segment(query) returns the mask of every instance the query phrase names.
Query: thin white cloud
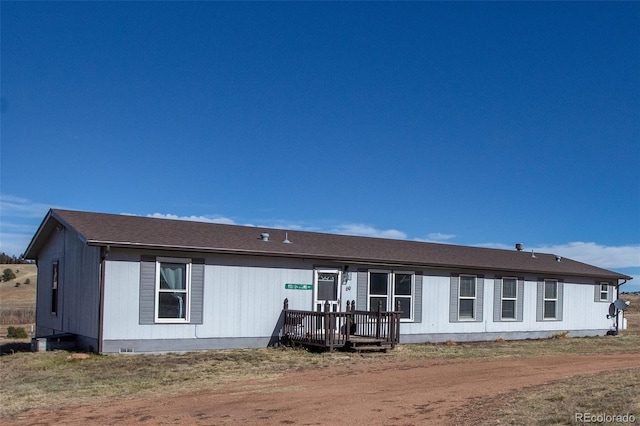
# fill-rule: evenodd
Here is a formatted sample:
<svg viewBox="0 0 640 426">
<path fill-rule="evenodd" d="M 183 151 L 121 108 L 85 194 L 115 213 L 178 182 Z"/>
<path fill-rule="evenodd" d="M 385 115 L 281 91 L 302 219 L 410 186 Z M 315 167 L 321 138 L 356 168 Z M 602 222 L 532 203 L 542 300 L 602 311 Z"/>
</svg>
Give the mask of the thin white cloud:
<svg viewBox="0 0 640 426">
<path fill-rule="evenodd" d="M 38 218 L 42 219 L 46 214 L 50 208 L 55 207 L 50 204 L 34 203 L 27 199 L 10 195 L 4 195 L 0 194 L 0 215 L 4 218 L 9 217 Z"/>
<path fill-rule="evenodd" d="M 570 242 L 565 244 L 547 245 L 525 246 L 523 250 L 537 252 L 554 254 L 574 260 L 604 268 L 640 268 L 640 245 L 609 246 L 598 244 L 594 242 Z M 498 243 L 488 243 L 477 245 L 483 247 L 516 250 L 514 245 Z"/>
<path fill-rule="evenodd" d="M 188 216 L 181 216 L 173 214 L 151 213 L 153 214 L 147 214 L 146 217 L 150 217 L 157 218 L 179 220 L 192 221 L 213 223 L 224 224 L 237 224 L 234 220 L 226 217 L 220 216 L 204 216 L 200 215 L 198 216 L 194 215 Z"/>
<path fill-rule="evenodd" d="M 601 245 L 594 242 L 572 242 L 565 244 L 557 245 L 541 246 L 534 248 L 537 251 L 551 253 L 555 254 L 575 260 L 605 268 L 640 268 L 640 245 L 610 246 Z"/>
<path fill-rule="evenodd" d="M 0 251 L 10 255 L 20 255 L 25 251 L 40 223 L 50 208 L 55 207 L 51 205 L 39 203 L 35 203 L 27 199 L 8 194 L 0 194 Z"/>
<path fill-rule="evenodd" d="M 23 254 L 26 250 L 33 236 L 31 233 L 9 233 L 2 231 L 0 235 L 1 246 L 0 251 L 9 255 L 17 256 Z"/>
<path fill-rule="evenodd" d="M 456 237 L 456 235 L 454 234 L 448 234 L 437 232 L 432 232 L 434 233 L 429 233 L 427 236 L 428 239 L 432 241 L 444 241 L 452 239 Z"/>
<path fill-rule="evenodd" d="M 343 224 L 325 232 L 345 235 L 362 236 L 383 238 L 396 239 L 407 239 L 407 234 L 401 231 L 393 229 L 382 230 L 363 224 Z"/>
</svg>

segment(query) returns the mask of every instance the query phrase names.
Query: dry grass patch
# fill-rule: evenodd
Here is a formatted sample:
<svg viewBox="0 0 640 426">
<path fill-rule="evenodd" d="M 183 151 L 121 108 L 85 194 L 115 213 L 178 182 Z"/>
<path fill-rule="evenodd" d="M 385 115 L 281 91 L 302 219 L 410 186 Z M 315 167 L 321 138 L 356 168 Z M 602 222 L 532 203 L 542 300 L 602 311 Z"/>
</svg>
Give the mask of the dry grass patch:
<svg viewBox="0 0 640 426">
<path fill-rule="evenodd" d="M 252 350 L 225 350 L 176 354 L 152 355 L 92 355 L 80 358 L 64 351 L 56 351 L 40 353 L 19 353 L 2 357 L 0 365 L 0 399 L 3 403 L 0 407 L 0 417 L 9 416 L 29 409 L 48 408 L 66 405 L 90 404 L 117 398 L 135 398 L 154 395 L 173 394 L 211 388 L 230 382 L 251 379 L 265 379 L 274 378 L 285 371 L 324 367 L 349 363 L 352 357 L 341 354 L 314 354 L 304 350 L 284 349 L 256 349 Z"/>
<path fill-rule="evenodd" d="M 401 345 L 386 355 L 320 354 L 298 349 L 266 349 L 214 351 L 179 354 L 151 355 L 119 355 L 78 357 L 63 351 L 39 353 L 17 353 L 0 357 L 0 417 L 7 417 L 29 409 L 53 409 L 63 406 L 100 403 L 117 399 L 177 394 L 211 388 L 235 381 L 274 378 L 286 371 L 290 371 L 391 361 L 554 356 L 565 354 L 599 354 L 636 352 L 640 351 L 640 297 L 623 297 L 632 303 L 626 313 L 630 328 L 618 336 L 520 341 L 503 341 L 476 343 Z M 551 425 L 555 421 L 566 422 L 573 409 L 587 407 L 593 414 L 606 411 L 613 392 L 617 392 L 615 410 L 626 410 L 629 405 L 623 398 L 640 398 L 635 388 L 640 379 L 638 370 L 632 370 L 619 376 L 609 373 L 566 380 L 536 389 L 521 391 L 509 396 L 518 400 L 504 398 L 505 405 L 491 406 L 506 409 L 497 414 L 502 424 L 512 418 L 520 421 L 507 424 L 532 424 L 539 420 Z M 611 380 L 619 380 L 619 389 L 611 388 Z M 597 391 L 601 398 L 590 399 L 589 394 Z M 520 411 L 514 410 L 518 403 L 525 407 Z M 536 412 L 536 417 L 522 420 Z M 490 424 L 496 424 L 495 416 Z"/>
<path fill-rule="evenodd" d="M 636 425 L 640 418 L 640 386 L 640 368 L 578 376 L 553 382 L 541 387 L 529 388 L 493 398 L 473 401 L 464 413 L 454 416 L 454 422 L 461 424 L 494 425 L 563 425 L 572 424 L 619 425 L 632 423 Z M 599 416 L 609 416 L 608 421 L 580 421 L 586 419 L 593 420 Z"/>
<path fill-rule="evenodd" d="M 385 355 L 364 355 L 337 353 L 313 353 L 300 349 L 266 349 L 224 350 L 178 354 L 150 355 L 90 355 L 86 358 L 70 357 L 70 352 L 18 353 L 2 357 L 0 365 L 0 400 L 4 401 L 0 408 L 0 417 L 13 415 L 25 410 L 85 404 L 93 404 L 116 398 L 133 398 L 174 394 L 212 388 L 234 381 L 275 378 L 284 372 L 336 366 L 343 366 L 390 361 L 472 359 L 508 357 L 531 357 L 567 354 L 592 354 L 637 352 L 640 345 L 640 334 L 627 336 L 504 342 L 464 343 L 453 345 L 403 345 Z"/>
</svg>

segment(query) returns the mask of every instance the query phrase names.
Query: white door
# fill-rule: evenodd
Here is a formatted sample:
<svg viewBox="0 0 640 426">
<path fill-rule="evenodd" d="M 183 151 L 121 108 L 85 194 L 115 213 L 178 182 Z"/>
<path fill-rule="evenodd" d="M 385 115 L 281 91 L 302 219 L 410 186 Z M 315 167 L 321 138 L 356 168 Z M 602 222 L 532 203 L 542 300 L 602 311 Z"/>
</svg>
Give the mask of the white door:
<svg viewBox="0 0 640 426">
<path fill-rule="evenodd" d="M 339 312 L 341 287 L 340 283 L 341 279 L 341 271 L 337 269 L 320 269 L 315 271 L 314 300 L 314 310 L 317 312 L 325 312 L 325 303 L 329 303 L 329 311 L 334 312 Z"/>
</svg>

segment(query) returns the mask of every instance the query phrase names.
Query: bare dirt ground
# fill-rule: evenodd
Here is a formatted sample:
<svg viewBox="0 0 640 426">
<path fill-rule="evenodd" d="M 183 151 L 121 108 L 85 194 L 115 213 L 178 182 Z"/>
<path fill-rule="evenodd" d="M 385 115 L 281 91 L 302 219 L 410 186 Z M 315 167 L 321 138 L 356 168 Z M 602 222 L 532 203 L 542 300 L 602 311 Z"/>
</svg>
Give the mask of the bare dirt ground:
<svg viewBox="0 0 640 426">
<path fill-rule="evenodd" d="M 478 411 L 475 401 L 577 375 L 624 369 L 640 366 L 640 352 L 631 354 L 551 356 L 481 360 L 412 361 L 389 363 L 360 364 L 346 367 L 333 367 L 286 373 L 273 380 L 255 380 L 218 386 L 190 394 L 114 401 L 97 406 L 77 406 L 48 411 L 40 410 L 23 413 L 12 419 L 3 419 L 4 424 L 25 425 L 79 425 L 100 424 L 121 425 L 128 424 L 165 425 L 172 424 L 209 425 L 279 425 L 286 424 L 309 425 L 339 424 L 362 425 L 418 425 L 477 424 L 490 417 L 494 407 L 486 404 Z"/>
</svg>

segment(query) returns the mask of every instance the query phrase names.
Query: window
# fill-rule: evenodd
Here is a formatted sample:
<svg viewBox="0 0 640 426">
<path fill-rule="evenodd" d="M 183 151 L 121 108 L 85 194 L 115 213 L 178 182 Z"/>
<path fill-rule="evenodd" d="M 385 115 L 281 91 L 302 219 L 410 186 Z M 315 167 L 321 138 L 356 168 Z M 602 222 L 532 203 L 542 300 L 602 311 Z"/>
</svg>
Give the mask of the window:
<svg viewBox="0 0 640 426">
<path fill-rule="evenodd" d="M 543 315 L 543 319 L 557 319 L 558 293 L 558 282 L 554 280 L 544 280 L 544 292 Z"/>
<path fill-rule="evenodd" d="M 471 275 L 465 274 L 451 273 L 450 280 L 449 315 L 449 322 L 453 323 L 460 322 L 482 322 L 484 317 L 484 275 L 478 274 Z M 494 317 L 496 321 L 500 321 L 500 310 L 501 286 L 494 286 L 495 302 Z"/>
<path fill-rule="evenodd" d="M 608 283 L 601 283 L 600 285 L 599 300 L 602 301 L 608 301 L 609 299 L 609 287 Z"/>
<path fill-rule="evenodd" d="M 191 265 L 189 260 L 179 259 L 169 259 L 159 258 L 157 262 L 156 273 L 156 320 L 159 322 L 188 322 L 189 318 L 190 286 Z"/>
<path fill-rule="evenodd" d="M 57 314 L 58 308 L 58 295 L 59 273 L 59 261 L 57 260 L 52 263 L 52 276 L 51 307 L 51 311 L 53 314 Z"/>
<path fill-rule="evenodd" d="M 561 279 L 538 278 L 537 287 L 536 314 L 536 321 L 563 321 L 564 285 L 564 281 Z M 600 297 L 597 291 L 600 288 L 595 284 L 596 297 Z"/>
<path fill-rule="evenodd" d="M 461 275 L 459 280 L 458 317 L 461 320 L 474 320 L 476 316 L 476 276 L 465 276 Z"/>
<path fill-rule="evenodd" d="M 414 274 L 410 273 L 394 273 L 394 299 L 393 308 L 398 310 L 398 305 L 403 313 L 399 316 L 403 319 L 411 319 L 412 317 L 413 280 Z"/>
<path fill-rule="evenodd" d="M 509 277 L 495 276 L 493 290 L 494 290 L 493 307 L 493 322 L 499 322 L 506 321 L 523 322 L 524 318 L 523 314 L 524 310 L 524 277 Z M 542 304 L 542 293 L 541 291 L 540 302 L 540 307 Z M 542 308 L 540 308 L 540 320 L 542 317 Z M 481 306 L 478 301 L 478 306 Z"/>
<path fill-rule="evenodd" d="M 371 272 L 369 278 L 369 310 L 377 311 L 380 305 L 383 310 L 388 310 L 388 299 L 389 287 L 388 283 L 389 277 L 389 273 L 375 272 Z"/>
<path fill-rule="evenodd" d="M 369 271 L 368 310 L 377 311 L 379 306 L 384 310 L 391 311 L 395 310 L 400 304 L 401 318 L 408 321 L 413 321 L 415 282 L 415 275 L 413 272 L 389 271 Z"/>
<path fill-rule="evenodd" d="M 139 324 L 143 325 L 162 324 L 203 324 L 203 319 L 205 265 L 205 258 L 179 258 L 159 257 L 152 255 L 140 255 L 140 276 L 139 299 Z"/>
<path fill-rule="evenodd" d="M 516 319 L 517 286 L 517 279 L 513 278 L 503 278 L 502 281 L 501 312 L 501 319 Z"/>
</svg>

